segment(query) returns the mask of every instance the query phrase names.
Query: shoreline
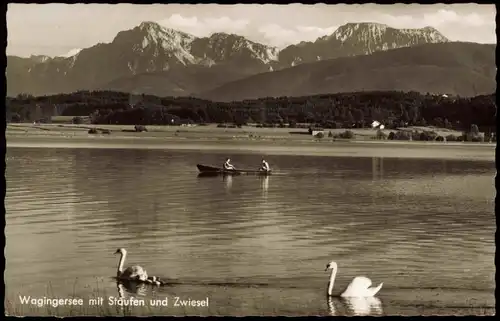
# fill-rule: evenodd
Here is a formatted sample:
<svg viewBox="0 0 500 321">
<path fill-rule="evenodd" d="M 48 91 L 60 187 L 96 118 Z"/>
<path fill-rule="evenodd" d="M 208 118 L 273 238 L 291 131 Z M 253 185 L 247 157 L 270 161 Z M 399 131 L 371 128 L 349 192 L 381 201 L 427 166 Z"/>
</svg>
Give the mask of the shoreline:
<svg viewBox="0 0 500 321">
<path fill-rule="evenodd" d="M 352 129 L 355 135 L 353 139 L 334 139 L 330 137 L 317 138 L 307 133 L 307 129 L 287 128 L 260 128 L 249 126 L 238 128 L 220 128 L 213 124 L 205 126 L 147 126 L 148 132 L 134 132 L 132 125 L 112 125 L 32 124 L 8 124 L 6 134 L 7 148 L 75 148 L 98 149 L 143 149 L 221 152 L 235 154 L 256 153 L 268 155 L 279 155 L 357 157 L 402 158 L 445 159 L 495 161 L 496 143 L 455 142 L 386 140 L 374 140 L 376 131 L 370 129 Z M 94 128 L 110 130 L 110 134 L 88 134 L 89 128 Z M 429 128 L 443 133 L 457 133 L 459 132 L 443 129 Z M 340 133 L 347 129 L 325 129 L 325 132 Z"/>
<path fill-rule="evenodd" d="M 292 140 L 267 138 L 251 139 L 242 139 L 227 137 L 163 137 L 139 136 L 142 132 L 132 136 L 118 135 L 90 135 L 84 132 L 84 135 L 35 135 L 31 134 L 13 135 L 6 135 L 7 148 L 73 148 L 96 149 L 143 149 L 166 150 L 201 151 L 224 152 L 234 154 L 256 153 L 268 155 L 326 156 L 335 157 L 362 157 L 395 158 L 446 159 L 453 160 L 495 161 L 495 152 L 496 144 L 490 143 L 431 142 L 407 141 L 387 141 L 353 140 L 338 141 L 326 140 Z"/>
<path fill-rule="evenodd" d="M 328 137 L 327 135 L 321 138 L 311 136 L 306 128 L 266 128 L 251 126 L 244 126 L 240 128 L 219 128 L 216 124 L 188 126 L 161 126 L 151 125 L 145 126 L 150 130 L 142 132 L 135 132 L 133 125 L 107 125 L 71 124 L 47 124 L 11 123 L 7 124 L 6 137 L 16 139 L 31 137 L 36 137 L 78 139 L 127 139 L 131 140 L 140 139 L 156 139 L 160 138 L 164 140 L 231 141 L 243 141 L 247 142 L 272 141 L 287 143 L 291 142 L 308 144 L 313 143 L 347 143 L 394 144 L 406 144 L 430 146 L 435 145 L 446 146 L 450 145 L 465 146 L 486 146 L 496 145 L 496 143 L 478 142 L 400 140 L 375 139 L 377 130 L 369 128 L 356 128 L 352 129 L 342 128 L 332 129 L 324 128 L 323 133 L 330 132 L 335 135 L 350 130 L 355 137 L 348 139 Z M 402 130 L 414 129 L 419 131 L 426 130 L 434 131 L 440 136 L 453 135 L 461 135 L 461 132 L 449 129 L 430 127 L 410 127 Z M 91 128 L 99 131 L 108 130 L 109 134 L 100 132 L 91 134 L 87 132 Z M 384 129 L 383 131 L 386 135 L 395 130 Z"/>
</svg>

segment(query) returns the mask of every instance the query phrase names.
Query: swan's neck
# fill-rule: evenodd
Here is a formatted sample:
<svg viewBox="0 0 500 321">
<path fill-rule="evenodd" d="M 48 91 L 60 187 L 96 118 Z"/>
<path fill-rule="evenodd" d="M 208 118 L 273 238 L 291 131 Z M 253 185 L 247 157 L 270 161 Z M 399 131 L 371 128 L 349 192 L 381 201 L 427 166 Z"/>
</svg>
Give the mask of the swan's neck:
<svg viewBox="0 0 500 321">
<path fill-rule="evenodd" d="M 117 276 L 120 276 L 123 270 L 123 266 L 126 258 L 126 253 L 121 253 L 120 259 L 119 262 L 117 269 Z"/>
<path fill-rule="evenodd" d="M 332 295 L 332 291 L 334 286 L 335 279 L 337 271 L 337 269 L 332 269 L 332 273 L 331 274 L 327 292 L 328 296 L 330 296 Z"/>
</svg>

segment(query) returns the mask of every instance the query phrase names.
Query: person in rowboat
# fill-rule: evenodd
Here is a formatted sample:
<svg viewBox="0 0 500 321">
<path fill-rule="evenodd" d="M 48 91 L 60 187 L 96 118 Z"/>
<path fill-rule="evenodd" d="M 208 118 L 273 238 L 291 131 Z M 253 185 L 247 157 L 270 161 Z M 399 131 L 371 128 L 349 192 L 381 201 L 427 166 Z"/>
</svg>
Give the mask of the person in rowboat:
<svg viewBox="0 0 500 321">
<path fill-rule="evenodd" d="M 266 159 L 262 159 L 262 162 L 261 171 L 266 171 L 266 172 L 271 170 L 269 164 L 264 160 Z"/>
<path fill-rule="evenodd" d="M 235 168 L 230 162 L 230 158 L 227 158 L 223 166 L 223 169 L 226 170 L 235 170 Z"/>
</svg>

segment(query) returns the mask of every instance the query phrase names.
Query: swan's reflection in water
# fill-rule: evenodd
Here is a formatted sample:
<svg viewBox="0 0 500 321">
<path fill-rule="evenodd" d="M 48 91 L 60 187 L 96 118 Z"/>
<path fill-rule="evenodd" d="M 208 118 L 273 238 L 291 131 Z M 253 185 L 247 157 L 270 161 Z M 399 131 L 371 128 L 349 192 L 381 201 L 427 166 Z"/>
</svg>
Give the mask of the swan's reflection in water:
<svg viewBox="0 0 500 321">
<path fill-rule="evenodd" d="M 383 313 L 381 300 L 375 297 L 369 297 L 367 298 L 348 298 L 345 302 L 349 311 L 355 315 L 359 316 L 366 315 L 379 315 Z"/>
<path fill-rule="evenodd" d="M 147 296 L 148 292 L 148 285 L 144 283 L 129 281 L 125 281 L 119 280 L 121 281 L 117 281 L 117 286 L 118 294 L 119 298 L 126 298 L 131 296 L 135 297 L 140 296 L 144 297 Z"/>
<path fill-rule="evenodd" d="M 327 299 L 329 314 L 333 316 L 340 315 L 366 316 L 369 315 L 382 315 L 383 313 L 382 303 L 381 300 L 375 297 L 345 298 L 340 298 L 328 297 Z"/>
<path fill-rule="evenodd" d="M 127 281 L 121 280 L 116 283 L 117 286 L 118 296 L 119 299 L 127 299 L 133 297 L 144 297 L 148 294 L 148 289 L 147 284 L 131 281 Z M 114 304 L 117 313 L 121 315 L 126 315 L 132 312 L 132 306 L 128 305 Z"/>
</svg>

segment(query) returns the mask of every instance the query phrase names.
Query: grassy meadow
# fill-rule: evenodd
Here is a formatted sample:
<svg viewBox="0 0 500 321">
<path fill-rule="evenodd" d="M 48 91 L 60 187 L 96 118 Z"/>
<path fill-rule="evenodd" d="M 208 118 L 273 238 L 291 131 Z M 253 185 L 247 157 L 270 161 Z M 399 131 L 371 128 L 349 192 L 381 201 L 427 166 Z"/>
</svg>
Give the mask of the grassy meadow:
<svg viewBox="0 0 500 321">
<path fill-rule="evenodd" d="M 104 125 L 76 124 L 60 124 L 56 123 L 48 124 L 12 123 L 7 125 L 7 129 L 6 133 L 7 137 L 18 136 L 34 136 L 85 137 L 91 135 L 99 137 L 101 136 L 112 137 L 130 137 L 184 139 L 205 139 L 260 140 L 327 141 L 332 141 L 333 139 L 327 135 L 330 131 L 334 136 L 340 134 L 346 131 L 346 129 L 324 129 L 324 138 L 318 138 L 311 135 L 303 128 L 261 128 L 253 126 L 244 126 L 241 128 L 220 128 L 213 124 L 202 126 L 161 126 L 147 125 L 147 132 L 142 132 L 138 133 L 134 131 L 134 126 L 128 125 Z M 369 128 L 361 129 L 349 129 L 355 135 L 350 140 L 376 140 L 377 131 Z M 414 127 L 408 129 L 421 130 L 433 130 L 439 135 L 443 136 L 452 135 L 458 136 L 462 134 L 461 132 L 445 129 L 426 127 Z M 100 130 L 109 130 L 111 134 L 89 134 L 88 131 L 93 128 Z M 382 130 L 387 135 L 392 131 L 390 130 Z M 334 140 L 344 140 L 338 137 Z"/>
<path fill-rule="evenodd" d="M 240 128 L 221 128 L 214 124 L 203 126 L 146 126 L 147 131 L 136 132 L 133 125 L 101 125 L 79 124 L 37 124 L 17 123 L 7 125 L 6 135 L 8 147 L 47 147 L 70 148 L 117 148 L 205 150 L 222 150 L 231 154 L 253 152 L 266 155 L 279 154 L 322 156 L 390 157 L 456 159 L 485 160 L 494 160 L 496 143 L 485 143 L 445 141 L 418 141 L 377 139 L 377 131 L 372 129 L 349 129 L 354 135 L 349 139 L 339 138 L 347 129 L 325 129 L 323 137 L 319 138 L 312 135 L 304 128 L 261 128 L 253 126 L 244 126 Z M 444 129 L 415 127 L 402 130 L 431 130 L 444 137 L 451 135 L 460 136 L 461 132 Z M 392 130 L 383 130 L 386 137 Z M 89 130 L 96 132 L 90 135 Z"/>
</svg>

